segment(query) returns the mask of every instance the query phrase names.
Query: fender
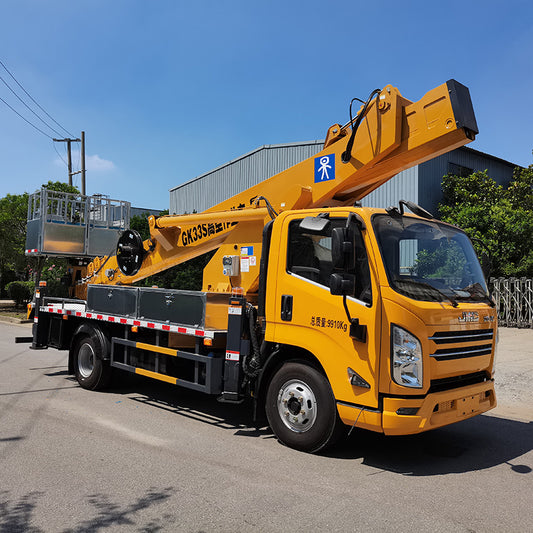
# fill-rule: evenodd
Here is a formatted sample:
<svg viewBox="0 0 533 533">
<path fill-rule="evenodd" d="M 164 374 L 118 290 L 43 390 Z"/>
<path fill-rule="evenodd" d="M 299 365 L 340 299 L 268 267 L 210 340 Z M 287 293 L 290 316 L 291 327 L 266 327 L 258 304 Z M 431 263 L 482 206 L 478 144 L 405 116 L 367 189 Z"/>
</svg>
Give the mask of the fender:
<svg viewBox="0 0 533 533">
<path fill-rule="evenodd" d="M 324 369 L 317 358 L 310 352 L 306 350 L 295 346 L 275 344 L 267 341 L 262 348 L 265 352 L 265 362 L 255 384 L 253 398 L 253 419 L 256 423 L 267 419 L 264 410 L 264 405 L 266 392 L 270 379 L 280 366 L 287 361 L 294 361 L 305 362 L 327 376 Z"/>
<path fill-rule="evenodd" d="M 95 325 L 84 322 L 79 325 L 75 330 L 73 334 L 69 350 L 68 369 L 70 374 L 74 374 L 73 356 L 74 358 L 74 348 L 78 338 L 82 335 L 87 335 L 100 344 L 103 349 L 102 352 L 106 355 L 100 359 L 105 360 L 109 360 L 111 351 L 111 343 L 109 339 L 102 330 L 101 328 Z"/>
</svg>

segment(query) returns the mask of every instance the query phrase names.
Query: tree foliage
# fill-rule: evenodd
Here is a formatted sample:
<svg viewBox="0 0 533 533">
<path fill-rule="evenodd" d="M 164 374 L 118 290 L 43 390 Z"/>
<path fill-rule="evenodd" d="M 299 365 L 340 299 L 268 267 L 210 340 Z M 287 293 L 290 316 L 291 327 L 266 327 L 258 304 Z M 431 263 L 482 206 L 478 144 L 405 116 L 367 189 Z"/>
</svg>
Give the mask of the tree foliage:
<svg viewBox="0 0 533 533">
<path fill-rule="evenodd" d="M 6 284 L 6 290 L 9 298 L 13 300 L 16 306 L 23 307 L 26 303 L 30 301 L 33 295 L 34 290 L 34 286 L 33 282 L 29 281 L 14 281 Z"/>
<path fill-rule="evenodd" d="M 8 194 L 4 197 L 0 199 L 0 296 L 5 297 L 5 287 L 9 282 L 27 279 L 27 260 L 25 254 L 26 227 L 28 203 L 28 195 L 25 193 L 20 195 L 14 195 Z"/>
<path fill-rule="evenodd" d="M 25 193 L 20 195 L 12 195 L 8 194 L 0 200 L 0 269 L 3 271 L 9 270 L 16 271 L 24 270 L 26 264 L 24 253 L 26 234 L 26 227 L 28 204 L 28 194 Z"/>
<path fill-rule="evenodd" d="M 474 242 L 479 256 L 485 247 L 489 252 L 492 260 L 492 276 L 519 277 L 533 277 L 533 164 L 526 168 L 516 168 L 508 188 L 500 186 L 484 172 L 477 172 L 465 177 L 448 175 L 443 178 L 443 202 L 438 206 L 442 220 L 461 227 Z"/>
<path fill-rule="evenodd" d="M 9 282 L 16 280 L 27 280 L 30 275 L 35 275 L 38 281 L 41 270 L 49 267 L 50 261 L 42 257 L 25 257 L 27 215 L 28 211 L 28 192 L 17 195 L 8 194 L 0 200 L 0 294 L 5 294 L 5 285 Z M 50 190 L 80 194 L 79 190 L 75 187 L 58 181 L 49 181 L 41 186 Z"/>
<path fill-rule="evenodd" d="M 79 189 L 75 186 L 65 183 L 57 181 L 53 181 L 49 180 L 46 184 L 42 184 L 42 187 L 52 191 L 61 192 L 67 193 L 80 194 Z"/>
<path fill-rule="evenodd" d="M 414 274 L 420 278 L 435 279 L 443 278 L 448 279 L 456 278 L 458 274 L 464 271 L 467 260 L 463 251 L 456 241 L 452 240 L 441 244 L 438 248 L 432 251 L 425 249 L 419 250 L 416 259 L 415 267 L 413 269 Z"/>
</svg>

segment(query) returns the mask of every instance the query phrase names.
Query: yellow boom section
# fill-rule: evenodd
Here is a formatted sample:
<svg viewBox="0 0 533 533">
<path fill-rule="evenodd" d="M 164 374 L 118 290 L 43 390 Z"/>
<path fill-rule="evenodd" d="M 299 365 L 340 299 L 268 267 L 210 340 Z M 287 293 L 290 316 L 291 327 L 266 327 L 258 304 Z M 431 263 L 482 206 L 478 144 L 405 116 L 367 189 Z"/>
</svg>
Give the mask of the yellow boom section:
<svg viewBox="0 0 533 533">
<path fill-rule="evenodd" d="M 243 287 L 247 294 L 257 290 L 262 229 L 275 211 L 348 205 L 362 198 L 403 170 L 466 144 L 474 139 L 477 129 L 468 89 L 455 81 L 451 80 L 427 93 L 418 102 L 412 102 L 403 97 L 395 87 L 387 86 L 360 111 L 360 124 L 355 133 L 350 157 L 345 154 L 356 119 L 344 126 L 336 124 L 329 128 L 323 150 L 314 156 L 224 201 L 200 214 L 149 218 L 151 239 L 144 242 L 145 255 L 140 268 L 132 277 L 119 271 L 116 256 L 95 260 L 88 267 L 88 283 L 130 284 L 212 250 L 219 248 L 213 259 L 204 272 L 204 290 L 227 291 L 233 286 Z M 242 255 L 240 249 L 253 250 L 253 259 L 235 279 L 229 279 L 222 274 L 222 255 Z"/>
</svg>

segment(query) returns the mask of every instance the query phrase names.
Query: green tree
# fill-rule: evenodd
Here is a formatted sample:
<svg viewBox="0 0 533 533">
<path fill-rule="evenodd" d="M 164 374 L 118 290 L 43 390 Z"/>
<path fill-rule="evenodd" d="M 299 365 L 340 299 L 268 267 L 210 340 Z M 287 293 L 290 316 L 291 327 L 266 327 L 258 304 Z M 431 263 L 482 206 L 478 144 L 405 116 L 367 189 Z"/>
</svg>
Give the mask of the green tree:
<svg viewBox="0 0 533 533">
<path fill-rule="evenodd" d="M 529 211 L 533 211 L 533 165 L 531 165 L 527 168 L 516 168 L 514 172 L 512 180 L 507 191 L 508 198 L 514 208 L 521 208 Z"/>
<path fill-rule="evenodd" d="M 448 175 L 443 178 L 443 202 L 438 206 L 442 220 L 461 227 L 474 242 L 478 255 L 482 253 L 484 246 L 489 251 L 492 261 L 492 276 L 519 277 L 533 277 L 533 164 L 526 168 L 516 168 L 508 188 L 500 186 L 484 172 L 476 172 L 466 177 Z M 482 247 L 478 242 L 484 243 Z"/>
<path fill-rule="evenodd" d="M 216 252 L 212 251 L 170 268 L 158 274 L 149 277 L 144 280 L 145 286 L 156 286 L 160 287 L 187 290 L 202 290 L 203 270 L 214 254 Z"/>
<path fill-rule="evenodd" d="M 28 194 L 25 193 L 20 195 L 14 195 L 8 194 L 0 200 L 0 292 L 4 292 L 5 283 L 16 279 L 25 280 L 27 275 L 26 271 L 27 263 L 25 256 L 26 225 L 28 204 Z"/>
<path fill-rule="evenodd" d="M 52 191 L 68 193 L 76 194 L 80 194 L 79 189 L 75 186 L 65 183 L 58 181 L 53 181 L 49 180 L 46 184 L 42 184 L 42 187 Z"/>
<path fill-rule="evenodd" d="M 150 213 L 144 213 L 140 215 L 135 215 L 130 218 L 130 229 L 136 230 L 140 235 L 143 241 L 150 238 L 150 234 L 148 220 Z M 160 216 L 167 215 L 169 210 L 161 211 Z"/>
<path fill-rule="evenodd" d="M 30 274 L 34 275 L 37 283 L 39 280 L 41 271 L 51 265 L 45 257 L 25 257 L 26 230 L 29 194 L 25 193 L 19 195 L 8 194 L 0 200 L 0 294 L 5 297 L 5 286 L 8 282 L 16 280 L 27 280 Z M 49 181 L 41 186 L 51 190 L 79 194 L 79 190 L 75 187 L 58 181 Z"/>
<path fill-rule="evenodd" d="M 55 296 L 68 296 L 68 291 L 65 286 L 61 283 L 61 277 L 65 275 L 68 267 L 68 260 L 59 258 L 49 258 L 44 256 L 28 257 L 28 263 L 36 285 L 42 280 L 47 282 L 47 294 Z M 59 181 L 52 181 L 50 180 L 46 183 L 42 184 L 42 187 L 52 191 L 63 193 L 80 194 L 79 189 L 75 186 L 70 185 Z M 49 202 L 57 202 L 57 200 L 49 200 Z M 56 207 L 52 205 L 52 211 Z"/>
</svg>

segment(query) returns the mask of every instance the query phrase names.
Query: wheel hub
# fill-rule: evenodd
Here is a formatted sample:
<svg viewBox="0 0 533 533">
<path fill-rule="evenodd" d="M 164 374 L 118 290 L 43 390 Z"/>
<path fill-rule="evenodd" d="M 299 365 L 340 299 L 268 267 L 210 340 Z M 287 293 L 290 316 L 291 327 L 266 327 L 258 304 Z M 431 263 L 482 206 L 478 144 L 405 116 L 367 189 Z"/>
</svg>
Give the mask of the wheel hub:
<svg viewBox="0 0 533 533">
<path fill-rule="evenodd" d="M 94 367 L 94 361 L 95 355 L 92 347 L 86 343 L 81 346 L 79 350 L 78 361 L 78 368 L 80 375 L 84 378 L 88 378 L 92 374 Z"/>
<path fill-rule="evenodd" d="M 298 380 L 290 380 L 283 385 L 279 391 L 277 400 L 279 416 L 285 425 L 294 432 L 301 433 L 309 430 L 313 425 L 316 419 L 316 408 L 317 404 L 315 396 L 311 388 L 305 382 Z"/>
<path fill-rule="evenodd" d="M 302 407 L 299 401 L 293 397 L 288 400 L 287 406 L 291 414 L 296 415 L 300 413 Z"/>
</svg>

